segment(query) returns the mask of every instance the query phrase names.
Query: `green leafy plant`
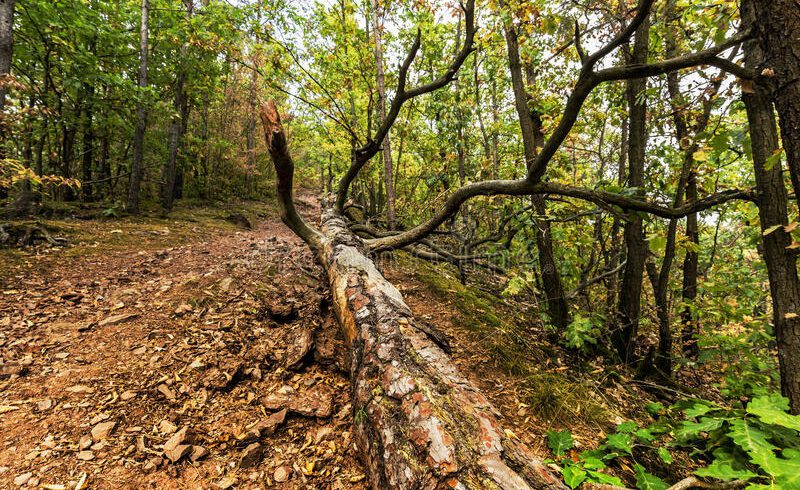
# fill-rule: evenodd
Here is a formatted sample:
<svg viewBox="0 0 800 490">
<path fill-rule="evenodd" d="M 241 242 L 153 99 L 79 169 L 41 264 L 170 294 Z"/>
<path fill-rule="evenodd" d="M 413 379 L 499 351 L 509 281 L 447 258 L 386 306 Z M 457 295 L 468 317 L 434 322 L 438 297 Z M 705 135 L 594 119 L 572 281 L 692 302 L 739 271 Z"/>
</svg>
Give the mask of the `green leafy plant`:
<svg viewBox="0 0 800 490">
<path fill-rule="evenodd" d="M 107 208 L 102 211 L 102 216 L 108 218 L 119 218 L 121 214 L 122 204 L 117 201 L 112 207 Z"/>
<path fill-rule="evenodd" d="M 564 342 L 567 347 L 587 352 L 591 349 L 591 347 L 597 344 L 601 331 L 598 327 L 597 323 L 592 318 L 584 317 L 580 315 L 576 315 L 571 323 L 567 327 L 563 334 L 564 338 Z"/>
<path fill-rule="evenodd" d="M 566 484 L 571 488 L 577 488 L 585 482 L 623 486 L 623 482 L 619 478 L 601 472 L 608 467 L 601 459 L 589 453 L 575 454 L 572 450 L 574 446 L 574 439 L 568 430 L 563 431 L 548 431 L 547 438 L 549 447 L 557 457 L 561 458 L 560 463 L 562 475 Z"/>
<path fill-rule="evenodd" d="M 648 450 L 667 466 L 674 462 L 673 450 L 685 450 L 692 459 L 707 462 L 705 466 L 694 472 L 698 477 L 724 481 L 746 481 L 748 490 L 775 488 L 788 489 L 800 488 L 800 416 L 789 414 L 789 401 L 781 395 L 769 394 L 753 398 L 746 406 L 738 408 L 726 408 L 710 401 L 697 399 L 683 400 L 668 408 L 658 404 L 648 405 L 647 410 L 657 420 L 648 427 L 641 428 L 633 422 L 621 423 L 597 449 L 584 452 L 562 460 L 564 481 L 573 489 L 585 482 L 601 482 L 600 477 L 595 473 L 616 459 L 632 461 L 636 488 L 644 490 L 662 490 L 668 488 L 668 484 L 647 470 L 645 459 L 637 457 Z M 562 456 L 572 444 L 566 434 L 550 432 L 548 436 L 548 445 L 557 456 Z"/>
<path fill-rule="evenodd" d="M 789 414 L 788 400 L 780 395 L 774 394 L 755 397 L 743 408 L 728 409 L 703 400 L 693 400 L 675 406 L 682 409 L 686 419 L 673 425 L 674 445 L 692 447 L 695 453 L 707 457 L 711 464 L 695 472 L 698 476 L 725 480 L 743 480 L 752 481 L 749 489 L 768 488 L 800 488 L 800 416 Z"/>
</svg>

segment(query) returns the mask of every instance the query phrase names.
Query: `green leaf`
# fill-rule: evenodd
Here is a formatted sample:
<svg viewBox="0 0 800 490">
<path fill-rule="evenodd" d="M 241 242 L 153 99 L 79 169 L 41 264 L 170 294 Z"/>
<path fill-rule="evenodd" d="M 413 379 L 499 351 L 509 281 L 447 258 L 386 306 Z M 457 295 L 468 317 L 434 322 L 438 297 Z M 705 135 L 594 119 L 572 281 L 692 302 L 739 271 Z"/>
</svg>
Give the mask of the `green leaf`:
<svg viewBox="0 0 800 490">
<path fill-rule="evenodd" d="M 771 226 L 762 231 L 762 236 L 766 236 L 774 232 L 780 228 L 782 228 L 783 225 L 778 224 L 778 225 Z"/>
<path fill-rule="evenodd" d="M 634 466 L 637 490 L 663 490 L 668 489 L 669 485 L 656 476 L 649 473 L 646 470 L 642 465 L 638 464 Z"/>
<path fill-rule="evenodd" d="M 708 467 L 699 469 L 694 473 L 698 476 L 718 479 L 726 481 L 733 480 L 746 480 L 757 477 L 757 474 L 745 469 L 736 468 L 734 460 L 715 459 Z"/>
<path fill-rule="evenodd" d="M 694 160 L 698 162 L 703 162 L 708 160 L 709 156 L 707 152 L 703 150 L 696 151 L 693 155 Z"/>
<path fill-rule="evenodd" d="M 783 452 L 783 458 L 772 456 L 769 459 L 769 465 L 763 468 L 774 477 L 776 483 L 782 488 L 800 488 L 800 451 L 793 449 L 785 449 Z"/>
<path fill-rule="evenodd" d="M 667 241 L 665 237 L 655 236 L 649 239 L 649 247 L 652 252 L 656 253 L 661 252 L 665 249 Z"/>
<path fill-rule="evenodd" d="M 606 468 L 606 464 L 600 459 L 596 457 L 585 457 L 581 453 L 581 460 L 585 469 L 590 470 L 598 470 Z"/>
<path fill-rule="evenodd" d="M 621 487 L 625 486 L 621 479 L 617 477 L 596 471 L 587 471 L 587 480 L 596 483 Z"/>
<path fill-rule="evenodd" d="M 788 399 L 780 395 L 773 395 L 755 397 L 747 406 L 747 412 L 757 416 L 763 422 L 767 424 L 775 424 L 798 431 L 800 431 L 800 416 L 792 415 L 785 412 L 789 409 L 789 404 Z"/>
<path fill-rule="evenodd" d="M 648 443 L 652 442 L 658 437 L 652 433 L 654 429 L 650 428 L 645 428 L 637 430 L 634 434 L 638 438 Z"/>
<path fill-rule="evenodd" d="M 571 488 L 576 488 L 580 485 L 585 481 L 587 477 L 587 473 L 582 469 L 575 465 L 570 465 L 563 468 L 562 473 L 565 483 Z"/>
<path fill-rule="evenodd" d="M 769 171 L 773 169 L 775 165 L 781 163 L 781 157 L 783 153 L 783 148 L 777 148 L 770 157 L 768 157 L 766 161 L 764 166 L 765 170 Z"/>
<path fill-rule="evenodd" d="M 777 448 L 767 440 L 767 435 L 757 427 L 744 420 L 738 419 L 732 421 L 728 436 L 747 453 L 751 461 L 766 470 L 774 456 L 774 452 Z"/>
<path fill-rule="evenodd" d="M 699 422 L 685 421 L 680 424 L 674 432 L 674 436 L 678 439 L 684 440 L 698 437 L 703 432 L 711 432 L 722 427 L 724 420 L 714 418 L 702 417 Z"/>
<path fill-rule="evenodd" d="M 649 403 L 644 407 L 650 415 L 654 418 L 664 414 L 666 412 L 666 408 L 663 404 L 655 402 L 656 403 Z"/>
<path fill-rule="evenodd" d="M 687 418 L 695 418 L 706 414 L 716 408 L 710 405 L 700 402 L 698 402 L 693 405 L 685 410 L 685 414 Z"/>
<path fill-rule="evenodd" d="M 567 430 L 562 431 L 548 431 L 547 435 L 548 443 L 548 447 L 558 456 L 562 456 L 567 451 L 573 447 L 574 443 L 571 433 Z"/>
<path fill-rule="evenodd" d="M 667 464 L 671 464 L 673 462 L 673 458 L 669 451 L 665 448 L 663 447 L 659 447 L 657 451 L 659 457 L 663 462 Z"/>
<path fill-rule="evenodd" d="M 638 425 L 634 422 L 630 421 L 625 422 L 621 423 L 616 427 L 616 432 L 621 433 L 633 433 L 638 429 Z"/>
<path fill-rule="evenodd" d="M 606 446 L 631 454 L 632 452 L 632 439 L 631 435 L 623 433 L 610 434 L 607 439 Z"/>
<path fill-rule="evenodd" d="M 518 294 L 525 288 L 526 284 L 525 280 L 521 276 L 515 275 L 510 278 L 505 289 L 500 293 L 504 296 L 514 296 Z"/>
</svg>

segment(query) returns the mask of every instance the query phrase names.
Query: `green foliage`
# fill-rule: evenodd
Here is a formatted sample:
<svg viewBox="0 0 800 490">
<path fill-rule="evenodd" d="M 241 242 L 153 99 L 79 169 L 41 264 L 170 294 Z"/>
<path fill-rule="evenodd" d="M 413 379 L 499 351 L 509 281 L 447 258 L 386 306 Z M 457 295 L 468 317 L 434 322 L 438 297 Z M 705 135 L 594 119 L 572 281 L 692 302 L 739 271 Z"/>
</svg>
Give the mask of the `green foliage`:
<svg viewBox="0 0 800 490">
<path fill-rule="evenodd" d="M 638 464 L 634 466 L 635 471 L 636 485 L 637 489 L 642 490 L 665 490 L 670 486 L 656 476 L 649 473 L 646 470 L 642 465 Z"/>
<path fill-rule="evenodd" d="M 565 469 L 563 473 L 568 485 L 585 481 L 600 482 L 593 473 L 615 460 L 629 461 L 634 469 L 636 488 L 641 489 L 665 489 L 670 485 L 648 470 L 649 458 L 641 458 L 646 454 L 653 454 L 665 465 L 674 464 L 676 451 L 688 451 L 693 458 L 708 462 L 694 473 L 698 476 L 723 481 L 742 480 L 750 482 L 750 488 L 760 488 L 765 483 L 775 488 L 795 488 L 800 482 L 800 416 L 788 414 L 788 401 L 780 395 L 772 394 L 754 398 L 742 408 L 726 408 L 712 402 L 698 399 L 683 400 L 668 408 L 661 406 L 650 406 L 650 411 L 657 420 L 648 427 L 640 428 L 634 422 L 624 422 L 595 449 L 562 459 Z M 550 431 L 548 435 L 548 445 L 557 457 L 573 447 L 568 433 Z"/>
<path fill-rule="evenodd" d="M 574 444 L 571 433 L 567 430 L 561 431 L 551 431 L 553 430 L 547 432 L 548 447 L 554 452 L 556 456 L 562 456 L 564 453 L 572 448 Z"/>
<path fill-rule="evenodd" d="M 675 446 L 691 448 L 696 456 L 708 458 L 709 464 L 695 472 L 699 476 L 728 481 L 737 479 L 767 482 L 780 488 L 793 488 L 800 480 L 799 436 L 800 416 L 788 414 L 788 402 L 782 395 L 762 395 L 753 399 L 743 408 L 726 408 L 701 400 L 682 402 L 672 407 L 671 411 L 682 411 L 687 420 L 663 419 L 659 423 L 668 428 Z"/>
<path fill-rule="evenodd" d="M 562 458 L 560 462 L 562 475 L 566 484 L 571 488 L 576 488 L 585 482 L 623 486 L 623 482 L 618 478 L 603 472 L 608 467 L 602 458 L 597 456 L 598 451 L 586 452 L 575 457 L 570 450 L 575 446 L 571 433 L 567 430 L 561 431 L 548 431 L 548 446 L 556 456 Z"/>
<path fill-rule="evenodd" d="M 589 352 L 593 346 L 597 345 L 598 340 L 602 332 L 601 330 L 593 319 L 576 314 L 571 322 L 563 333 L 565 345 L 570 348 L 577 349 L 585 352 Z"/>
</svg>

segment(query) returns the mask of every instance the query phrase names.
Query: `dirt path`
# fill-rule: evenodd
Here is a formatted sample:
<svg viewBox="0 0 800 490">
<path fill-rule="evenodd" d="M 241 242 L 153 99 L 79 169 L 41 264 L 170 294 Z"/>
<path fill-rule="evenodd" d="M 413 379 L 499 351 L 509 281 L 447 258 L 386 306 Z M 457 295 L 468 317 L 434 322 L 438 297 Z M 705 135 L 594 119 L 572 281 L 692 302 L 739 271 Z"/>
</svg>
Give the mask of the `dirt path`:
<svg viewBox="0 0 800 490">
<path fill-rule="evenodd" d="M 87 236 L 129 236 L 130 245 L 120 244 L 112 254 L 102 247 L 72 256 L 66 251 L 24 255 L 12 266 L 6 264 L 0 277 L 0 487 L 73 488 L 83 480 L 86 488 L 363 488 L 365 477 L 352 449 L 350 430 L 349 382 L 342 369 L 342 355 L 319 275 L 306 248 L 276 218 L 268 218 L 252 230 L 238 230 L 230 226 L 206 231 L 189 223 L 167 222 L 156 233 L 180 235 L 179 245 L 152 249 L 137 246 L 137 237 L 153 232 L 115 222 L 85 222 Z M 313 338 L 317 348 L 308 349 Z"/>
<path fill-rule="evenodd" d="M 327 289 L 307 247 L 267 210 L 254 230 L 240 229 L 221 220 L 217 209 L 197 208 L 182 211 L 174 221 L 154 219 L 58 222 L 71 240 L 67 250 L 0 251 L 0 488 L 41 487 L 74 489 L 85 478 L 87 489 L 147 488 L 265 488 L 362 489 L 367 482 L 353 447 L 346 356 L 327 302 Z M 597 393 L 610 398 L 616 391 L 589 390 L 561 376 L 566 367 L 536 354 L 541 347 L 521 346 L 515 355 L 542 372 L 510 376 L 496 361 L 509 355 L 495 349 L 515 342 L 498 336 L 508 324 L 491 325 L 503 311 L 489 311 L 488 303 L 473 303 L 453 282 L 435 288 L 418 280 L 419 265 L 383 264 L 387 277 L 399 287 L 419 319 L 438 328 L 450 338 L 456 365 L 483 390 L 501 414 L 504 425 L 545 459 L 548 455 L 544 432 L 569 425 L 576 440 L 590 446 L 598 438 L 598 420 L 620 420 L 601 406 L 599 415 L 585 417 Z M 301 193 L 301 209 L 311 218 L 319 215 L 313 199 Z M 479 324 L 480 335 L 464 327 L 464 323 Z M 442 270 L 428 267 L 428 274 L 441 278 Z"/>
</svg>

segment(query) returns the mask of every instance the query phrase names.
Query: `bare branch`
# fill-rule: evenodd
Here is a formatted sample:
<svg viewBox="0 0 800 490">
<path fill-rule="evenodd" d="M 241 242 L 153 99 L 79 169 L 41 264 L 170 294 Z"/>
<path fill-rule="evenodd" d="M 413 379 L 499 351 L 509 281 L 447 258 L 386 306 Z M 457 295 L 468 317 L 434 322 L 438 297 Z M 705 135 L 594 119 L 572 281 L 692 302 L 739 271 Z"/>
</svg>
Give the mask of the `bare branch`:
<svg viewBox="0 0 800 490">
<path fill-rule="evenodd" d="M 697 52 L 651 64 L 635 64 L 605 69 L 596 72 L 592 71 L 593 62 L 591 55 L 584 63 L 574 89 L 567 102 L 561 119 L 542 149 L 530 166 L 527 178 L 529 182 L 539 182 L 544 175 L 548 164 L 570 132 L 576 121 L 585 100 L 595 87 L 603 82 L 648 77 L 695 66 L 707 64 L 730 70 L 741 77 L 752 77 L 751 73 L 729 61 L 718 57 L 718 54 L 743 42 L 750 36 L 750 32 L 743 32 L 716 46 Z"/>
<path fill-rule="evenodd" d="M 276 171 L 276 186 L 281 218 L 287 226 L 305 241 L 315 253 L 320 254 L 325 239 L 321 232 L 307 224 L 303 218 L 297 213 L 293 200 L 293 183 L 294 163 L 288 150 L 287 139 L 282 127 L 279 114 L 273 100 L 269 100 L 266 104 L 261 105 L 260 116 L 262 121 L 267 146 Z"/>
<path fill-rule="evenodd" d="M 637 6 L 636 14 L 630 23 L 608 43 L 602 47 L 596 52 L 590 55 L 584 63 L 584 68 L 591 70 L 598 61 L 626 42 L 631 37 L 646 18 L 649 12 L 654 0 L 641 0 Z"/>
<path fill-rule="evenodd" d="M 732 73 L 741 78 L 750 79 L 754 78 L 755 73 L 728 60 L 717 56 L 720 53 L 743 42 L 750 36 L 749 32 L 743 32 L 716 46 L 698 52 L 676 57 L 652 64 L 634 64 L 606 69 L 596 72 L 594 76 L 601 82 L 606 81 L 631 79 L 649 77 L 664 74 L 670 72 L 701 65 L 713 65 Z"/>
<path fill-rule="evenodd" d="M 478 182 L 466 185 L 456 190 L 434 216 L 426 222 L 399 234 L 366 241 L 368 249 L 375 252 L 396 249 L 420 241 L 457 212 L 465 201 L 477 196 L 506 195 L 536 195 L 553 194 L 576 198 L 591 202 L 601 206 L 616 206 L 626 210 L 645 212 L 663 218 L 680 218 L 692 213 L 704 210 L 732 200 L 743 200 L 756 201 L 751 191 L 737 190 L 730 190 L 719 192 L 702 199 L 676 207 L 666 206 L 633 197 L 603 191 L 599 191 L 547 182 L 533 183 L 524 179 L 518 180 L 495 180 Z"/>
<path fill-rule="evenodd" d="M 396 93 L 385 118 L 381 123 L 374 136 L 363 146 L 355 150 L 351 164 L 347 171 L 340 181 L 337 190 L 336 209 L 341 211 L 347 199 L 350 185 L 363 167 L 380 149 L 383 141 L 396 121 L 404 104 L 411 99 L 432 92 L 445 86 L 452 81 L 467 58 L 474 50 L 474 37 L 477 30 L 474 23 L 475 0 L 468 0 L 466 5 L 462 6 L 465 16 L 465 37 L 463 46 L 443 75 L 430 82 L 411 89 L 406 89 L 408 72 L 420 48 L 421 42 L 421 34 L 418 29 L 415 40 L 399 70 Z"/>
<path fill-rule="evenodd" d="M 574 41 L 577 53 L 581 62 L 584 63 L 586 60 L 586 54 L 581 44 L 581 37 L 579 24 L 577 19 L 575 19 L 574 24 Z"/>
<path fill-rule="evenodd" d="M 618 266 L 610 270 L 608 270 L 594 277 L 583 282 L 577 286 L 572 291 L 567 294 L 567 298 L 571 299 L 577 297 L 580 292 L 589 287 L 605 279 L 606 278 L 618 273 L 623 270 L 627 262 L 628 261 L 622 261 Z"/>
</svg>

